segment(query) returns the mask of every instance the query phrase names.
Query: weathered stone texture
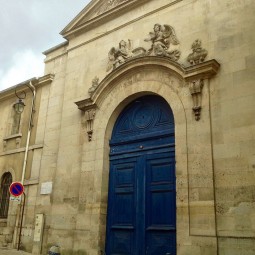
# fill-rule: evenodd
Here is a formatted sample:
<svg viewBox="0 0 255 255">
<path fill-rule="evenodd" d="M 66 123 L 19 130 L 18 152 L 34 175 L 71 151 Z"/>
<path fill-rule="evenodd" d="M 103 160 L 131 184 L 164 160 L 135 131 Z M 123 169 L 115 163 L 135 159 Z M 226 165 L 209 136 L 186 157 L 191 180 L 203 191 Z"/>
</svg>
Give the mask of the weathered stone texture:
<svg viewBox="0 0 255 255">
<path fill-rule="evenodd" d="M 33 228 L 35 213 L 44 213 L 45 221 L 43 253 L 53 244 L 60 244 L 63 255 L 86 254 L 100 254 L 100 250 L 104 250 L 108 191 L 109 165 L 109 141 L 114 124 L 119 114 L 128 103 L 142 95 L 155 94 L 163 97 L 172 108 L 175 120 L 177 203 L 177 254 L 215 255 L 254 254 L 255 222 L 254 188 L 255 184 L 255 158 L 254 154 L 255 130 L 255 91 L 254 87 L 255 43 L 254 27 L 255 21 L 255 2 L 251 0 L 238 1 L 234 0 L 211 1 L 207 0 L 151 0 L 130 8 L 124 12 L 112 14 L 105 22 L 100 22 L 72 36 L 67 33 L 76 29 L 75 24 L 71 24 L 66 31 L 67 43 L 46 52 L 45 74 L 54 74 L 53 82 L 40 87 L 40 95 L 37 99 L 36 121 L 32 136 L 32 144 L 42 144 L 40 148 L 30 151 L 29 164 L 26 179 L 30 181 L 26 187 L 28 195 L 22 241 L 25 248 L 30 250 L 37 245 L 33 241 L 33 233 L 28 230 Z M 172 25 L 181 44 L 175 49 L 181 50 L 180 66 L 160 58 L 156 60 L 143 58 L 131 60 L 111 72 L 106 72 L 109 50 L 121 41 L 130 39 L 134 48 L 141 47 L 148 49 L 151 45 L 143 40 L 156 23 Z M 199 38 L 208 52 L 206 60 L 216 59 L 222 66 L 215 77 L 205 77 L 196 69 L 193 74 L 196 79 L 202 79 L 204 84 L 198 96 L 201 102 L 200 120 L 195 121 L 193 95 L 190 89 L 191 78 L 187 78 L 183 68 L 189 66 L 187 58 L 191 52 L 191 44 Z M 16 140 L 10 139 L 0 147 L 0 174 L 11 170 L 15 180 L 21 179 L 21 163 L 25 152 L 15 151 L 11 154 L 5 153 L 16 149 Z M 5 138 L 11 125 L 11 106 L 15 100 L 14 96 L 6 95 L 0 96 L 1 118 L 7 121 L 0 123 L 0 140 Z M 88 141 L 86 114 L 78 109 L 74 103 L 89 98 L 97 104 L 93 121 L 93 133 Z M 8 219 L 9 228 L 13 231 L 17 206 L 11 204 Z M 52 194 L 40 195 L 40 189 L 43 182 L 53 182 Z M 88 93 L 95 75 L 99 78 L 99 85 L 92 93 Z M 22 126 L 21 149 L 25 146 L 26 133 L 27 127 Z M 26 111 L 21 123 L 26 123 L 28 116 Z M 77 24 L 84 24 L 82 19 Z"/>
</svg>

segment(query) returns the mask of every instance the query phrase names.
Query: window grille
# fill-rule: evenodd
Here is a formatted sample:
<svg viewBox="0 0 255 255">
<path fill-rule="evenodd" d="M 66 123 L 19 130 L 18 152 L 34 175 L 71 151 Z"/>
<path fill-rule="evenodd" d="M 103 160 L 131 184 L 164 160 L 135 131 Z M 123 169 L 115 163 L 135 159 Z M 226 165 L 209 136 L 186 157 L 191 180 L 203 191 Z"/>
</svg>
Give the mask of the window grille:
<svg viewBox="0 0 255 255">
<path fill-rule="evenodd" d="M 5 173 L 2 177 L 0 191 L 0 218 L 7 218 L 8 214 L 9 205 L 9 201 L 10 197 L 9 188 L 12 182 L 12 177 L 11 173 Z"/>
</svg>

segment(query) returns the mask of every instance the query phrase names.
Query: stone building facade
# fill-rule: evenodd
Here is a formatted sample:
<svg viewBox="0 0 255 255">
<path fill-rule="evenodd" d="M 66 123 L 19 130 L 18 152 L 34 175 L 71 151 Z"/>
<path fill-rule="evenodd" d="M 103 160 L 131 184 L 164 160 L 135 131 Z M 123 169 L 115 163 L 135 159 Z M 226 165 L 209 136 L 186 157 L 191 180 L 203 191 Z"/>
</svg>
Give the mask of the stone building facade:
<svg viewBox="0 0 255 255">
<path fill-rule="evenodd" d="M 51 245 L 60 245 L 62 255 L 77 254 L 173 254 L 184 255 L 188 254 L 205 255 L 255 254 L 255 122 L 254 77 L 255 51 L 254 16 L 255 2 L 251 0 L 231 0 L 214 1 L 206 0 L 120 0 L 110 1 L 92 0 L 61 33 L 67 41 L 45 52 L 45 75 L 19 84 L 16 89 L 18 95 L 26 91 L 24 112 L 18 117 L 13 108 L 16 98 L 13 88 L 0 92 L 1 121 L 0 136 L 3 142 L 0 154 L 1 191 L 4 177 L 8 173 L 12 181 L 21 181 L 27 137 L 32 95 L 28 87 L 31 81 L 36 90 L 35 107 L 24 182 L 26 198 L 22 231 L 19 239 L 21 204 L 10 200 L 8 214 L 0 220 L 1 227 L 0 240 L 2 244 L 16 247 L 20 239 L 22 248 L 37 254 L 45 254 Z"/>
</svg>

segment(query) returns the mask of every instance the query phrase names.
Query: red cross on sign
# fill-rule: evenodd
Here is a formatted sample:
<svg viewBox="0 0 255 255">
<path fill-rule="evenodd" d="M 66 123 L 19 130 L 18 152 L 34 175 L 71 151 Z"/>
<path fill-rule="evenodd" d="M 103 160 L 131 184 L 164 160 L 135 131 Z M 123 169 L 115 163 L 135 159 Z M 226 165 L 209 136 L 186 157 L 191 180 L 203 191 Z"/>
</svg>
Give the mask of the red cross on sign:
<svg viewBox="0 0 255 255">
<path fill-rule="evenodd" d="M 16 197 L 17 197 L 23 194 L 24 190 L 24 186 L 19 182 L 13 182 L 10 186 L 9 190 L 12 195 Z"/>
</svg>

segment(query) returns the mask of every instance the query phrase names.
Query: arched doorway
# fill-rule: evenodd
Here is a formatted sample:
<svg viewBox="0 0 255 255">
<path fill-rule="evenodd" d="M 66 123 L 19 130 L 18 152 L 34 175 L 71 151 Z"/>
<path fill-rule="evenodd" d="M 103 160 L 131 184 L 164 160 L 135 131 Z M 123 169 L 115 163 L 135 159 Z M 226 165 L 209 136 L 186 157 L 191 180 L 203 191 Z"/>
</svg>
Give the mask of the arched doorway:
<svg viewBox="0 0 255 255">
<path fill-rule="evenodd" d="M 131 255 L 157 255 L 176 254 L 176 197 L 175 174 L 175 152 L 174 121 L 172 110 L 164 99 L 158 96 L 148 95 L 137 99 L 130 103 L 122 112 L 119 116 L 115 124 L 110 142 L 110 167 L 107 222 L 106 245 L 106 254 Z"/>
<path fill-rule="evenodd" d="M 1 179 L 0 194 L 0 219 L 2 218 L 6 218 L 8 217 L 9 201 L 10 197 L 9 188 L 12 182 L 12 176 L 10 172 L 8 172 L 4 174 Z"/>
</svg>

